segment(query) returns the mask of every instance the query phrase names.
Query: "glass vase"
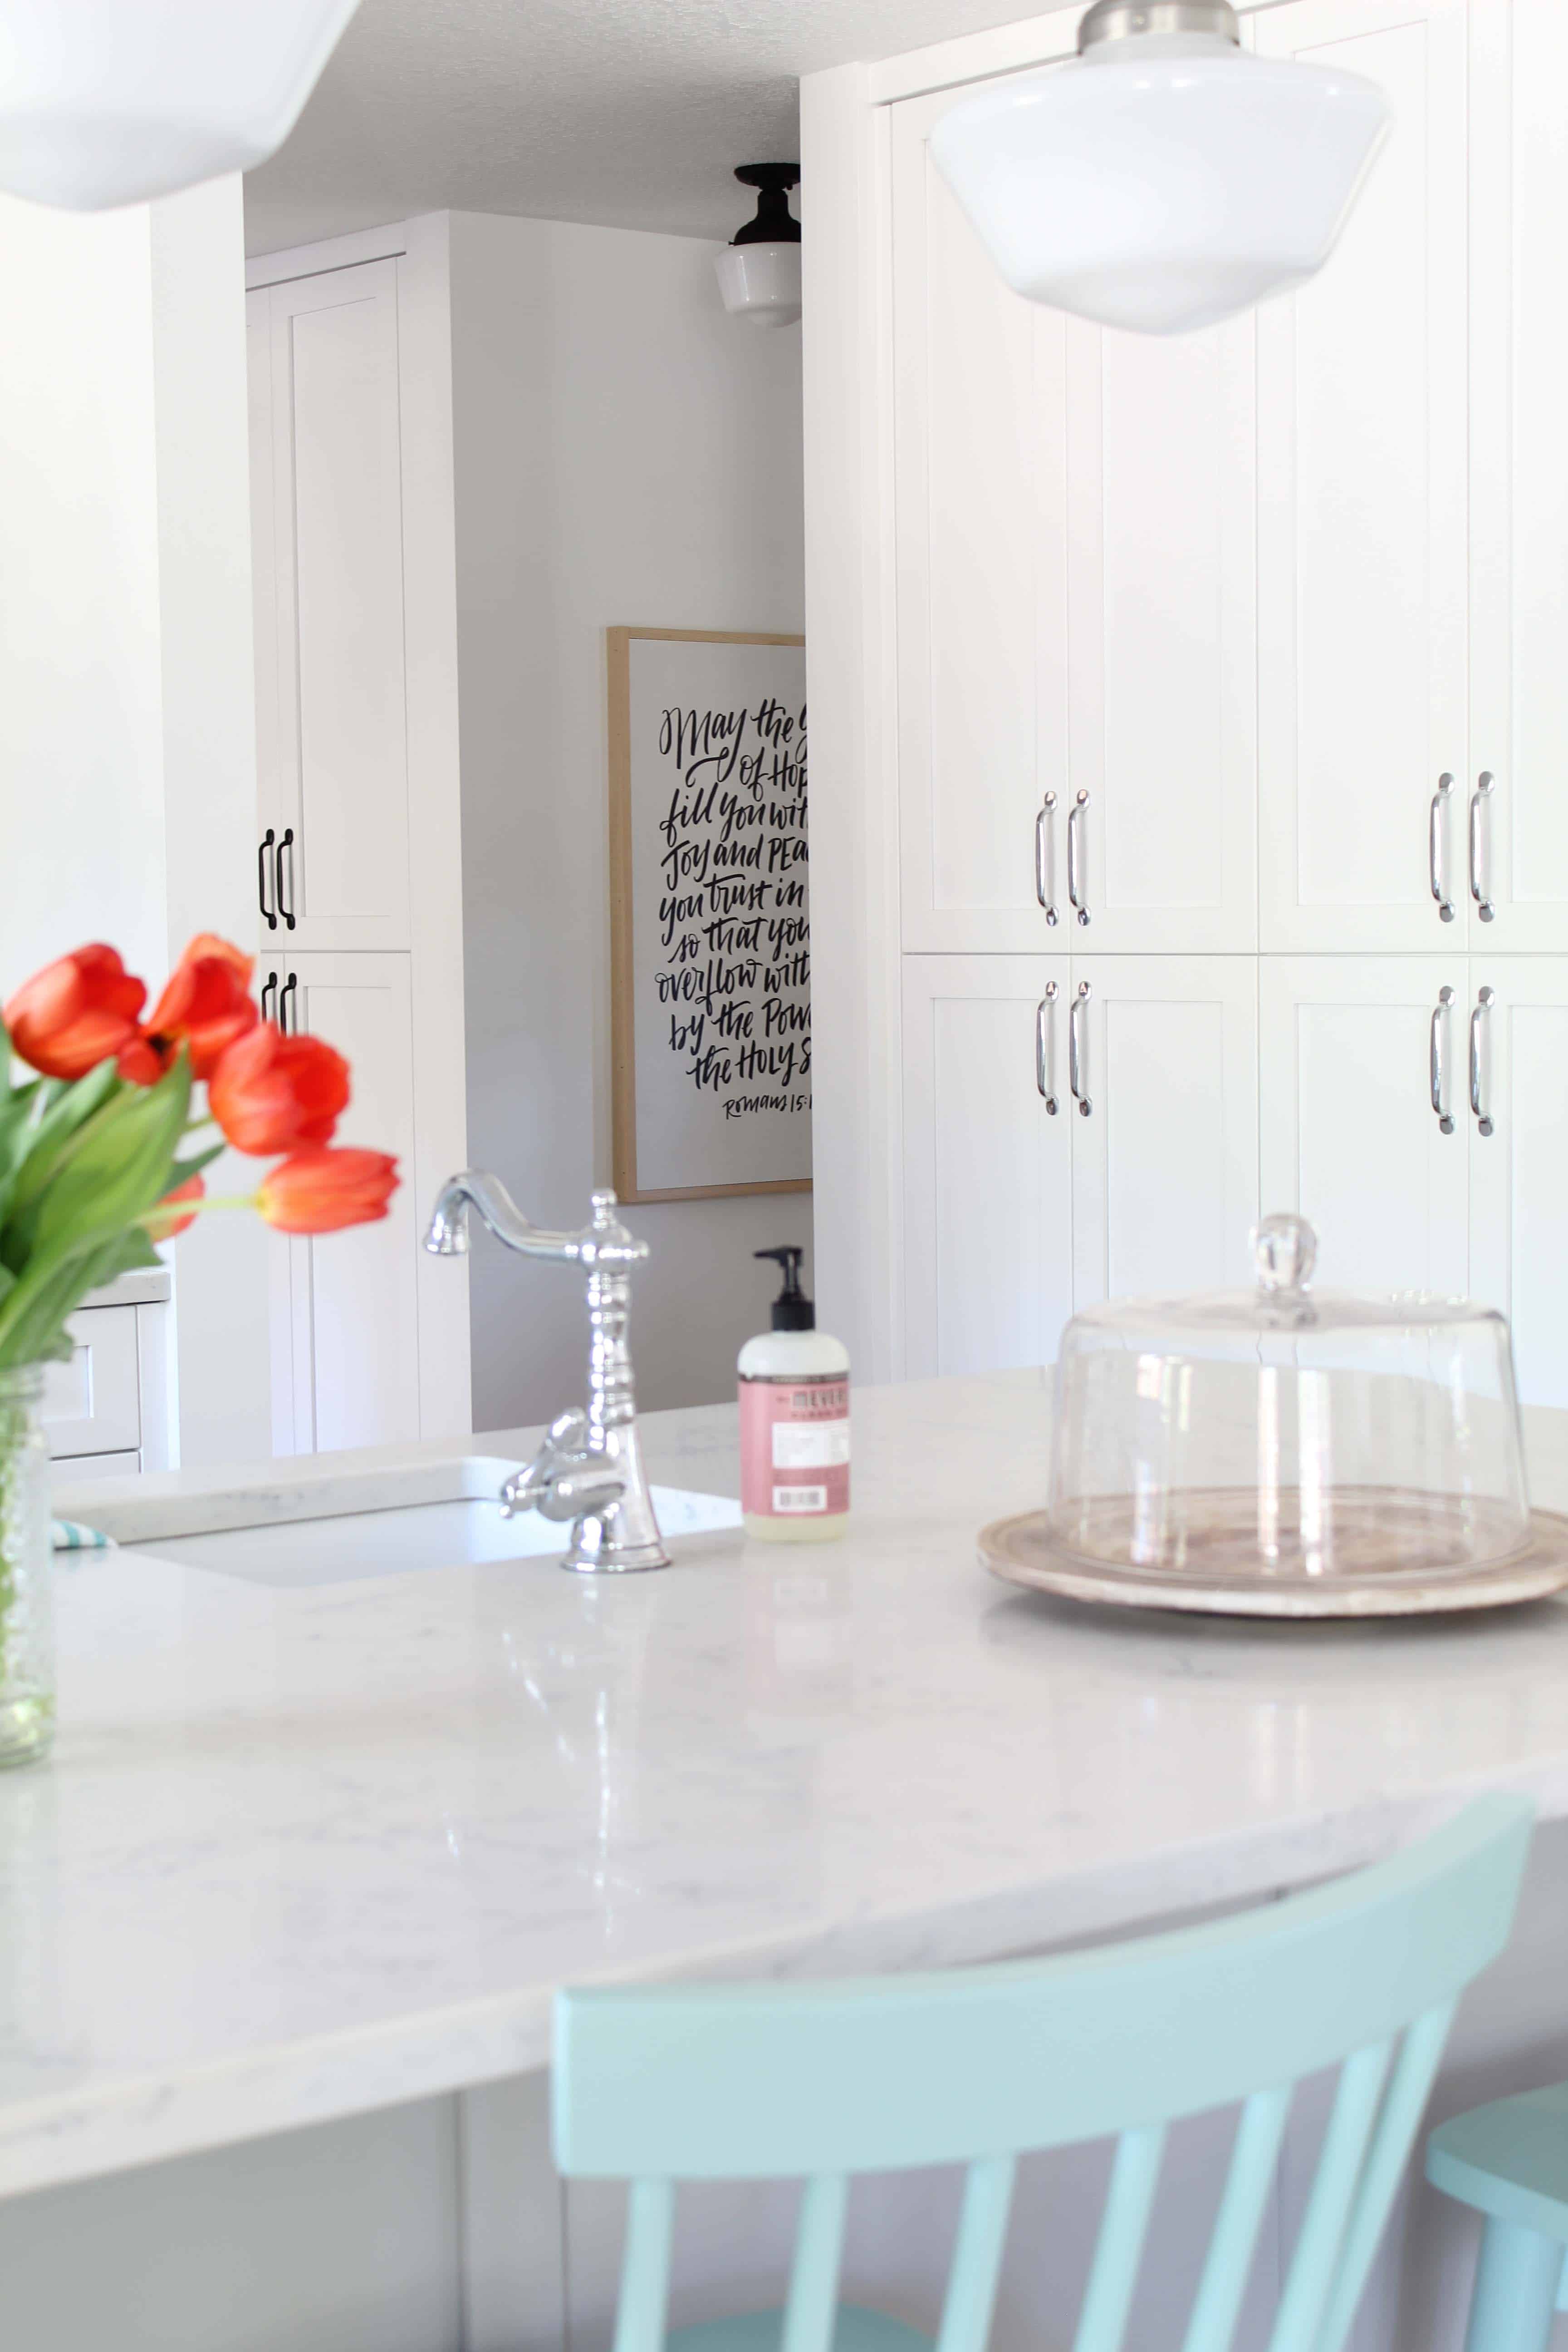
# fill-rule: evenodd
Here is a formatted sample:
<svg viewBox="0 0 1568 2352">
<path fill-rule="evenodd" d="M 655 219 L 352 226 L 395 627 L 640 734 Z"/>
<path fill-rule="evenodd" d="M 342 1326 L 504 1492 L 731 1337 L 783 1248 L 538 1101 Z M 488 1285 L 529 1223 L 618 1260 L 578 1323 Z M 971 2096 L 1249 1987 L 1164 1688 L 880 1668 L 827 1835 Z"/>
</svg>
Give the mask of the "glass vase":
<svg viewBox="0 0 1568 2352">
<path fill-rule="evenodd" d="M 27 1763 L 46 1755 L 53 1738 L 55 1707 L 49 1458 L 42 1415 L 44 1366 L 34 1365 L 0 1371 L 0 1768 Z"/>
</svg>

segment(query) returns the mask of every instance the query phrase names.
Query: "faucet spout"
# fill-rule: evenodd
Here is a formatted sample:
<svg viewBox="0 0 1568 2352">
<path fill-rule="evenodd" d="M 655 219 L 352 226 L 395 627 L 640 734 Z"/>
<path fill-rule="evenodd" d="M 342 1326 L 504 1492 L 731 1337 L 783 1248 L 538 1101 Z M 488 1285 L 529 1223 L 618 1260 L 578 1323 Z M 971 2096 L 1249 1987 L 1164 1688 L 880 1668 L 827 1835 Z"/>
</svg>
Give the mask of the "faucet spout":
<svg viewBox="0 0 1568 2352">
<path fill-rule="evenodd" d="M 450 1256 L 467 1254 L 470 1209 L 503 1246 L 526 1256 L 549 1262 L 596 1265 L 630 1265 L 646 1261 L 648 1244 L 634 1237 L 616 1216 L 616 1195 L 610 1191 L 592 1194 L 593 1218 L 589 1225 L 577 1233 L 552 1231 L 536 1226 L 520 1211 L 501 1180 L 484 1171 L 467 1171 L 449 1178 L 440 1191 L 425 1239 L 425 1248 L 434 1255 Z"/>
</svg>

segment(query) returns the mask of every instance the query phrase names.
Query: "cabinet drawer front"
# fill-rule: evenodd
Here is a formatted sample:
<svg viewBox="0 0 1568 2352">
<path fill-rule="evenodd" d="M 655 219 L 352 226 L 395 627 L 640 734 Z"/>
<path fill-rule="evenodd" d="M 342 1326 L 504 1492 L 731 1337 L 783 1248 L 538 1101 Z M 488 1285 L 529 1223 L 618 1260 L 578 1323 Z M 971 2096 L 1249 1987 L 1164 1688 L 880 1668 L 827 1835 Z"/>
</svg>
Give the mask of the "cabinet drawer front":
<svg viewBox="0 0 1568 2352">
<path fill-rule="evenodd" d="M 44 1416 L 51 1454 L 54 1458 L 128 1451 L 140 1447 L 141 1427 L 135 1310 L 134 1307 L 81 1310 L 67 1325 L 73 1349 L 69 1361 L 50 1365 L 46 1377 Z"/>
<path fill-rule="evenodd" d="M 57 1458 L 54 1470 L 54 1483 L 57 1493 L 67 1492 L 79 1485 L 126 1475 L 140 1475 L 142 1460 L 139 1452 L 128 1451 Z"/>
</svg>

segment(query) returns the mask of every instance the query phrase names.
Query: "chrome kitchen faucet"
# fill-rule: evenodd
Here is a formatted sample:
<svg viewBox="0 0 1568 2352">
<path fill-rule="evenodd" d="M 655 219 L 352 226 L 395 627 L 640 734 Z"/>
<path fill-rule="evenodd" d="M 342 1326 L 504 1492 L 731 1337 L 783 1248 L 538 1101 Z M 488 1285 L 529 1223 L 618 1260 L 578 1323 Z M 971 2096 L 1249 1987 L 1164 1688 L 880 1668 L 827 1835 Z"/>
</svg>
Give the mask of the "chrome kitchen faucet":
<svg viewBox="0 0 1568 2352">
<path fill-rule="evenodd" d="M 577 1234 L 541 1230 L 523 1216 L 496 1176 L 468 1171 L 448 1180 L 439 1195 L 424 1245 L 436 1255 L 465 1255 L 470 1207 L 503 1245 L 528 1257 L 586 1267 L 590 1336 L 587 1410 L 571 1409 L 552 1423 L 538 1455 L 502 1487 L 500 1499 L 509 1517 L 535 1509 L 548 1520 L 574 1522 L 563 1566 L 585 1574 L 636 1571 L 668 1566 L 644 1469 L 636 1417 L 633 1371 L 627 1339 L 631 1266 L 646 1262 L 649 1248 L 618 1220 L 616 1194 L 607 1190 L 592 1193 L 592 1223 Z"/>
</svg>

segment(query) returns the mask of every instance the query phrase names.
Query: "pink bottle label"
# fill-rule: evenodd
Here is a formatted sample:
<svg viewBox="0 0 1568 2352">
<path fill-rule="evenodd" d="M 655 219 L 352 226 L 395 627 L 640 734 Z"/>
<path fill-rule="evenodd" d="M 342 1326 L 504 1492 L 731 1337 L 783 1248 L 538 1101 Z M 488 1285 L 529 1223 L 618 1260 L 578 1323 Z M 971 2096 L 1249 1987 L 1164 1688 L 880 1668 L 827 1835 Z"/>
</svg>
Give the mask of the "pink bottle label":
<svg viewBox="0 0 1568 2352">
<path fill-rule="evenodd" d="M 799 1379 L 742 1379 L 739 1383 L 742 1509 L 762 1517 L 812 1517 L 841 1515 L 849 1509 L 849 1397 L 847 1379 L 838 1376 Z"/>
</svg>

